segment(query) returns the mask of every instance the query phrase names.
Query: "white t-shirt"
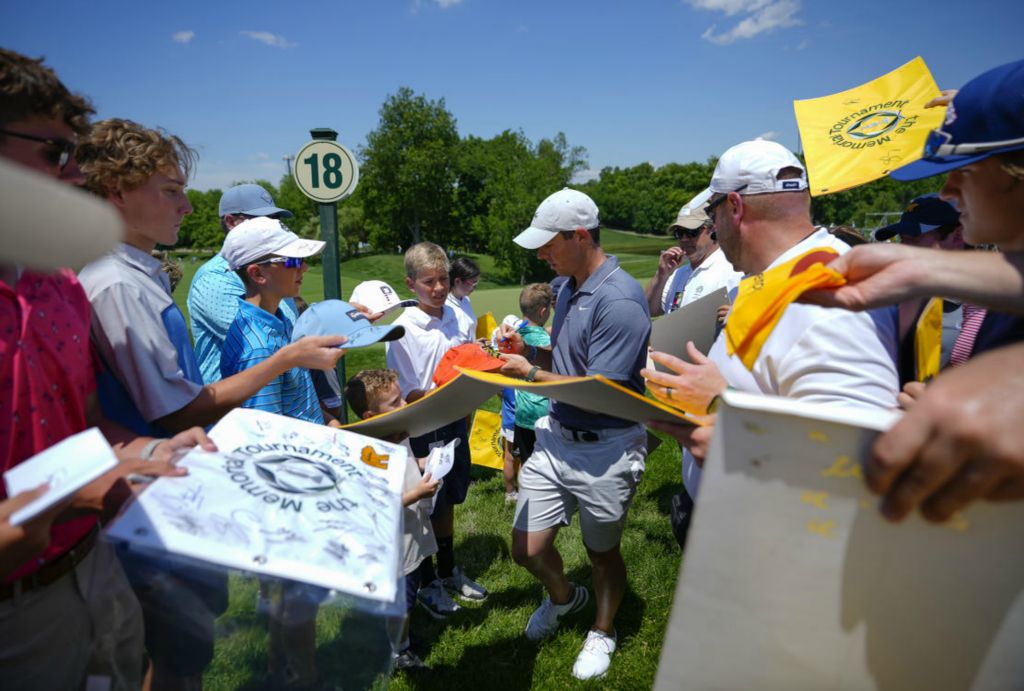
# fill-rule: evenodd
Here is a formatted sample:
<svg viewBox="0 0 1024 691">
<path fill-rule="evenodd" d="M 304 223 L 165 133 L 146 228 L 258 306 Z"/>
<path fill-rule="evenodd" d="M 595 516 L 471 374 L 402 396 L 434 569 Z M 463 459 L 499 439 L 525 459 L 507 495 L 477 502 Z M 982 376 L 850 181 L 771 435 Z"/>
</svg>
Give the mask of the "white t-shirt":
<svg viewBox="0 0 1024 691">
<path fill-rule="evenodd" d="M 700 298 L 722 287 L 729 291 L 737 287 L 743 275 L 734 269 L 719 247 L 706 258 L 697 268 L 693 268 L 688 264 L 675 270 L 666 283 L 661 296 L 662 310 L 667 314 Z"/>
<path fill-rule="evenodd" d="M 808 402 L 849 409 L 890 409 L 895 407 L 899 384 L 896 362 L 897 333 L 893 311 L 857 312 L 793 302 L 788 307 L 761 349 L 752 370 L 747 370 L 737 355 L 727 356 L 724 330 L 717 339 L 708 354 L 730 386 L 742 391 L 790 397 Z M 850 247 L 824 230 L 819 230 L 779 256 L 768 268 L 782 264 L 813 248 L 829 246 L 843 255 Z M 683 459 L 683 481 L 691 497 L 696 497 L 700 478 L 700 469 L 687 451 Z"/>
<path fill-rule="evenodd" d="M 405 335 L 400 339 L 386 343 L 386 359 L 388 368 L 395 370 L 399 376 L 399 383 L 403 397 L 416 388 L 425 391 L 433 388 L 432 376 L 443 355 L 451 348 L 461 344 L 459 326 L 455 311 L 445 304 L 441 319 L 429 315 L 418 307 L 406 308 L 393 324 L 405 327 Z"/>
<path fill-rule="evenodd" d="M 446 305 L 452 308 L 455 313 L 458 323 L 461 343 L 467 343 L 475 340 L 477 318 L 472 308 L 469 296 L 458 299 L 450 292 L 446 300 Z"/>
<path fill-rule="evenodd" d="M 414 571 L 424 559 L 437 552 L 437 545 L 429 518 L 431 507 L 431 498 L 425 497 L 411 505 L 403 507 L 403 552 L 402 575 L 408 575 Z M 417 460 L 407 439 L 402 442 L 408 453 L 402 491 L 403 495 L 413 489 L 423 479 Z"/>
</svg>

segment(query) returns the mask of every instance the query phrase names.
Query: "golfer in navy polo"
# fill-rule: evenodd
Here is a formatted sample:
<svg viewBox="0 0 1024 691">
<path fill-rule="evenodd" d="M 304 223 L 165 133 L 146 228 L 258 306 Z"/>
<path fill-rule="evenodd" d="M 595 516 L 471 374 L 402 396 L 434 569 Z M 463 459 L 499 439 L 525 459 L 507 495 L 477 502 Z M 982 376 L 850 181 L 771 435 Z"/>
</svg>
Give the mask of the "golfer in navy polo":
<svg viewBox="0 0 1024 691">
<path fill-rule="evenodd" d="M 641 425 L 552 401 L 549 414 L 536 422 L 536 449 L 521 470 L 513 534 L 513 558 L 542 582 L 549 594 L 528 621 L 526 637 L 537 641 L 555 634 L 562 617 L 583 608 L 590 597 L 585 587 L 566 580 L 562 559 L 554 544 L 559 528 L 570 523 L 573 512 L 579 508 L 581 532 L 592 566 L 597 616 L 573 668 L 573 676 L 585 680 L 605 675 L 616 647 L 614 619 L 626 587 L 626 570 L 619 548 L 628 508 L 645 467 L 646 433 Z M 641 285 L 600 248 L 598 208 L 586 194 L 566 188 L 548 197 L 539 205 L 531 226 L 514 239 L 525 249 L 537 249 L 539 258 L 568 280 L 559 290 L 552 327 L 552 351 L 524 346 L 521 337 L 509 328 L 502 330 L 511 347 L 503 373 L 533 381 L 554 381 L 574 376 L 602 375 L 642 394 L 645 387 L 639 370 L 644 366 L 651 325 L 646 298 Z"/>
</svg>

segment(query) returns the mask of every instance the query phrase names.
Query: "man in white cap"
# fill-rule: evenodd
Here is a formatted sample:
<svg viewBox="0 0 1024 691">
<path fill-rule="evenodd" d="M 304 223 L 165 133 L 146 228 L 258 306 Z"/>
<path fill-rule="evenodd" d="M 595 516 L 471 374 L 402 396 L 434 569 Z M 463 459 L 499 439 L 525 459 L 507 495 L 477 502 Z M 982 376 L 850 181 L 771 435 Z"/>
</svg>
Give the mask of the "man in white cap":
<svg viewBox="0 0 1024 691">
<path fill-rule="evenodd" d="M 706 409 L 726 385 L 740 390 L 783 396 L 843 408 L 889 409 L 895 407 L 899 387 L 896 366 L 896 329 L 894 312 L 855 313 L 803 304 L 790 304 L 768 337 L 749 371 L 737 355 L 727 355 L 724 331 L 716 340 L 706 360 L 682 368 L 686 374 L 671 375 L 644 370 L 652 391 L 670 398 L 687 399 L 691 409 Z M 714 171 L 707 211 L 713 221 L 721 248 L 731 263 L 749 278 L 818 248 L 831 248 L 842 255 L 850 246 L 812 224 L 806 171 L 798 159 L 784 147 L 772 141 L 756 140 L 735 145 L 723 154 Z M 683 463 L 684 483 L 691 497 L 696 497 L 701 472 L 691 451 L 686 452 Z M 691 433 L 706 441 L 708 430 L 654 423 L 650 426 L 670 433 L 685 444 L 691 444 Z"/>
<path fill-rule="evenodd" d="M 238 300 L 244 298 L 245 290 L 241 280 L 229 267 L 221 252 L 198 268 L 190 286 L 187 303 L 196 356 L 204 383 L 211 384 L 221 379 L 220 366 L 224 338 L 238 310 Z M 219 206 L 219 214 L 222 228 L 227 235 L 237 225 L 248 219 L 262 217 L 281 219 L 293 217 L 292 212 L 276 206 L 270 194 L 259 184 L 247 183 L 231 187 L 222 194 Z M 280 307 L 290 321 L 294 322 L 298 314 L 292 300 L 285 300 Z"/>
<path fill-rule="evenodd" d="M 559 528 L 568 525 L 575 510 L 579 508 L 581 533 L 592 566 L 596 618 L 572 670 L 576 679 L 591 679 L 605 675 L 616 647 L 614 620 L 626 587 L 627 571 L 619 548 L 628 508 L 645 468 L 646 436 L 643 427 L 626 420 L 589 412 L 552 400 L 549 415 L 536 421 L 536 448 L 520 474 L 512 546 L 513 558 L 542 582 L 549 594 L 527 622 L 526 637 L 536 641 L 554 635 L 562 618 L 583 608 L 589 597 L 586 587 L 568 582 L 560 555 L 554 544 Z M 520 335 L 504 325 L 501 334 L 518 354 L 502 356 L 507 362 L 502 372 L 531 381 L 556 381 L 570 377 L 600 374 L 640 393 L 644 392 L 640 370 L 644 364 L 651 323 L 642 287 L 600 247 L 598 208 L 586 194 L 566 188 L 550 196 L 539 205 L 530 227 L 514 239 L 519 246 L 533 250 L 559 274 L 570 278 L 559 292 L 552 325 L 552 351 L 524 346 Z"/>
<path fill-rule="evenodd" d="M 734 269 L 719 248 L 713 224 L 704 210 L 711 195 L 710 190 L 704 190 L 684 205 L 680 210 L 676 220 L 668 229 L 678 243 L 661 253 L 656 272 L 645 289 L 651 317 L 667 314 L 723 287 L 730 291 L 738 286 L 742 275 Z"/>
</svg>

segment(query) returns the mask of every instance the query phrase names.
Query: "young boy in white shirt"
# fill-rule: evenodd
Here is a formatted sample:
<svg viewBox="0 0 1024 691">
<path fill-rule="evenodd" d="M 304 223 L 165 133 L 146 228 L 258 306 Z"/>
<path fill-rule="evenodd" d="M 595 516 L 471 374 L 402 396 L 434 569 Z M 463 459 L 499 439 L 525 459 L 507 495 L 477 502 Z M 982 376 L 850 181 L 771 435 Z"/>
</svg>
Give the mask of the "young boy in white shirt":
<svg viewBox="0 0 1024 691">
<path fill-rule="evenodd" d="M 461 343 L 458 321 L 454 312 L 446 303 L 449 293 L 449 263 L 444 250 L 434 243 L 425 242 L 412 246 L 405 254 L 406 285 L 417 297 L 418 306 L 407 308 L 394 324 L 405 327 L 405 336 L 386 344 L 387 366 L 397 372 L 402 396 L 406 397 L 415 389 L 426 391 L 433 387 L 432 376 L 443 355 L 451 348 Z M 454 525 L 454 507 L 465 500 L 469 485 L 470 465 L 467 422 L 463 419 L 422 436 L 410 439 L 410 444 L 417 457 L 426 457 L 433 446 L 446 444 L 453 439 L 459 440 L 455 450 L 455 463 L 439 492 L 431 520 L 438 547 L 436 572 L 430 559 L 424 560 L 420 576 L 423 584 L 418 596 L 421 603 L 434 618 L 443 618 L 461 608 L 447 594 L 446 589 L 465 599 L 482 600 L 487 597 L 487 590 L 464 574 L 463 568 L 455 566 L 453 545 Z"/>
</svg>

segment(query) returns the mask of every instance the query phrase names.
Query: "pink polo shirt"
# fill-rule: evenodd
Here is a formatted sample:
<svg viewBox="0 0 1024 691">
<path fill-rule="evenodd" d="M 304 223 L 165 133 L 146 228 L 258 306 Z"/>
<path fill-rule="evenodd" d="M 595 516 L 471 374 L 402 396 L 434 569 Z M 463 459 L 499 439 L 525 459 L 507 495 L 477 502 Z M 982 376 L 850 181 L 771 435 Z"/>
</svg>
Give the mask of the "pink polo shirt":
<svg viewBox="0 0 1024 691">
<path fill-rule="evenodd" d="M 86 428 L 87 399 L 95 390 L 94 364 L 90 343 L 90 307 L 85 294 L 73 272 L 64 268 L 50 275 L 24 270 L 14 289 L 0 280 L 0 473 L 5 471 L 62 440 Z M 23 577 L 66 551 L 88 533 L 98 520 L 94 517 L 85 517 L 52 526 L 50 547 L 15 571 L 6 581 L 12 581 Z M 0 497 L 6 497 L 6 489 L 0 485 Z"/>
</svg>

